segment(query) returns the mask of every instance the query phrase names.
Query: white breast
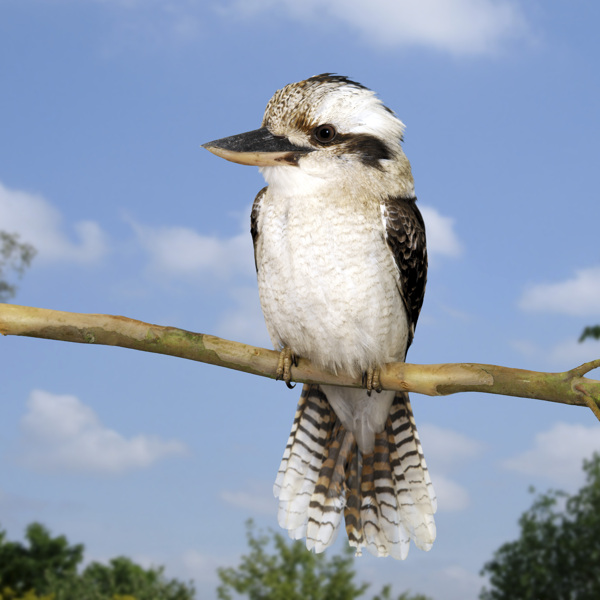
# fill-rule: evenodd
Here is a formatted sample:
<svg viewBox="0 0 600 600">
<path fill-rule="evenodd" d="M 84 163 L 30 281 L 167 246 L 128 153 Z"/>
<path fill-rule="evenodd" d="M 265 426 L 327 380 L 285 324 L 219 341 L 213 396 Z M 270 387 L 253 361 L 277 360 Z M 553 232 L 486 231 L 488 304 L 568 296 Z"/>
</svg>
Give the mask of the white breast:
<svg viewBox="0 0 600 600">
<path fill-rule="evenodd" d="M 303 356 L 335 372 L 339 368 L 356 374 L 370 367 L 396 360 L 404 360 L 408 331 L 406 313 L 398 290 L 399 278 L 397 269 L 387 244 L 378 199 L 350 198 L 342 192 L 323 194 L 313 190 L 306 195 L 275 193 L 270 186 L 262 201 L 257 225 L 259 233 L 257 248 L 258 282 L 262 308 L 271 338 L 276 348 L 288 346 L 299 356 Z"/>
</svg>

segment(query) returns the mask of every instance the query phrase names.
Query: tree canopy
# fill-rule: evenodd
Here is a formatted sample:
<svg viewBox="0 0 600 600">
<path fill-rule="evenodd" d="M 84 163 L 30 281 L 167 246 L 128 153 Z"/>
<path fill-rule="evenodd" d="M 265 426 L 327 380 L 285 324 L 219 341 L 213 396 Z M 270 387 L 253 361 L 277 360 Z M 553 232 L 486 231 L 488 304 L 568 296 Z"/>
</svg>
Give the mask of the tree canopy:
<svg viewBox="0 0 600 600">
<path fill-rule="evenodd" d="M 35 255 L 36 251 L 30 244 L 20 242 L 18 234 L 0 231 L 0 302 L 5 302 L 14 296 L 16 292 L 16 285 L 8 283 L 8 271 L 15 271 L 20 277 Z"/>
<path fill-rule="evenodd" d="M 251 520 L 247 524 L 248 554 L 243 556 L 238 567 L 217 569 L 221 584 L 217 590 L 219 600 L 233 600 L 236 594 L 252 600 L 351 600 L 364 596 L 369 584 L 355 582 L 356 574 L 353 566 L 354 551 L 348 546 L 341 555 L 316 554 L 308 551 L 302 541 L 290 541 L 280 534 L 271 531 L 267 534 L 256 530 Z M 373 600 L 392 600 L 391 586 L 383 586 L 379 595 L 374 596 Z M 429 600 L 424 595 L 413 595 L 406 592 L 395 598 L 399 600 Z"/>
<path fill-rule="evenodd" d="M 600 339 L 600 325 L 596 325 L 590 326 L 585 327 L 578 341 L 581 343 L 582 342 L 589 338 L 594 339 Z"/>
<path fill-rule="evenodd" d="M 597 600 L 600 596 L 600 455 L 595 454 L 591 460 L 583 462 L 587 481 L 579 491 L 571 495 L 563 491 L 550 491 L 536 497 L 531 508 L 522 515 L 519 521 L 520 536 L 517 540 L 503 544 L 496 552 L 492 560 L 485 564 L 482 573 L 489 576 L 489 588 L 483 590 L 480 596 L 481 600 L 539 600 Z"/>
<path fill-rule="evenodd" d="M 25 538 L 27 543 L 6 541 L 6 532 L 0 530 L 0 600 L 193 600 L 195 592 L 193 586 L 174 579 L 165 578 L 163 566 L 145 569 L 126 557 L 116 557 L 106 565 L 94 561 L 79 573 L 78 569 L 83 559 L 84 545 L 70 545 L 65 536 L 52 537 L 48 529 L 38 523 L 33 523 L 27 527 Z"/>
<path fill-rule="evenodd" d="M 7 587 L 17 593 L 23 593 L 31 589 L 45 593 L 48 589 L 48 577 L 63 578 L 70 577 L 76 573 L 78 564 L 83 560 L 83 545 L 70 545 L 64 536 L 52 537 L 47 529 L 39 523 L 33 523 L 27 527 L 25 537 L 29 545 L 18 542 L 7 541 L 5 532 L 0 530 L 0 589 Z"/>
</svg>

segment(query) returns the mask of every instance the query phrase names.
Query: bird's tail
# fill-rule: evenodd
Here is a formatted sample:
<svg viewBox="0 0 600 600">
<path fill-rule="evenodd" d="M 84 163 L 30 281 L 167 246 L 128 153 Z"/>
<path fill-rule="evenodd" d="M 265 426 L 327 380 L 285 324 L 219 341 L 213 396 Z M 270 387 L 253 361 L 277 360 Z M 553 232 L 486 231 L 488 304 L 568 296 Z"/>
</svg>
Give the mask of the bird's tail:
<svg viewBox="0 0 600 600">
<path fill-rule="evenodd" d="M 436 499 L 424 458 L 407 393 L 397 393 L 383 431 L 376 434 L 374 452 L 366 454 L 359 450 L 353 434 L 344 429 L 319 385 L 304 385 L 290 435 L 274 486 L 274 495 L 279 498 L 278 522 L 294 540 L 306 537 L 306 547 L 320 553 L 335 540 L 343 512 L 350 545 L 355 546 L 359 555 L 363 547 L 376 556 L 391 556 L 398 559 L 406 558 L 411 538 L 420 549 L 429 550 L 435 538 L 434 514 L 436 510 Z"/>
</svg>

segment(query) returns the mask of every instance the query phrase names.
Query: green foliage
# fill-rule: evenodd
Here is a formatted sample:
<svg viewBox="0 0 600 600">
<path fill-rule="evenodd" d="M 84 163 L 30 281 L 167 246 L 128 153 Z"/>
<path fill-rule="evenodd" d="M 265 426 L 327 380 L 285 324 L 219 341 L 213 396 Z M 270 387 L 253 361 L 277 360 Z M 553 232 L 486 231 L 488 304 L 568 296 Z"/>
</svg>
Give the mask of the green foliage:
<svg viewBox="0 0 600 600">
<path fill-rule="evenodd" d="M 430 598 L 422 594 L 413 594 L 407 591 L 397 596 L 395 600 L 431 600 Z M 373 600 L 392 600 L 391 589 L 391 585 L 385 585 L 382 590 L 381 593 L 373 597 Z"/>
<path fill-rule="evenodd" d="M 106 595 L 113 594 L 132 594 L 138 600 L 187 600 L 194 597 L 194 591 L 192 587 L 175 580 L 167 580 L 164 575 L 164 567 L 144 569 L 125 557 L 119 557 L 111 560 L 109 566 L 93 563 L 85 569 L 82 579 L 85 582 L 94 582 L 101 588 Z M 121 599 L 114 598 L 114 600 L 125 600 L 125 595 Z"/>
<path fill-rule="evenodd" d="M 29 265 L 36 253 L 34 247 L 29 244 L 19 242 L 19 235 L 14 233 L 10 234 L 0 230 L 0 302 L 5 302 L 16 294 L 16 286 L 9 284 L 6 279 L 8 270 L 13 270 L 20 276 Z"/>
<path fill-rule="evenodd" d="M 20 542 L 9 542 L 5 540 L 5 532 L 0 532 L 0 589 L 7 587 L 20 595 L 29 590 L 35 590 L 40 594 L 49 594 L 48 578 L 50 574 L 58 578 L 67 577 L 76 573 L 77 567 L 83 557 L 83 545 L 70 546 L 64 536 L 52 538 L 48 530 L 39 523 L 32 523 L 27 528 L 25 537 L 29 545 L 24 545 Z"/>
<path fill-rule="evenodd" d="M 595 454 L 591 461 L 585 461 L 586 483 L 577 493 L 570 495 L 561 491 L 552 491 L 538 496 L 529 510 L 522 515 L 519 522 L 521 533 L 518 540 L 504 544 L 496 552 L 493 559 L 484 565 L 482 573 L 490 578 L 490 589 L 483 589 L 480 600 L 539 600 L 597 600 L 600 596 L 600 455 Z"/>
<path fill-rule="evenodd" d="M 249 553 L 243 556 L 239 565 L 234 568 L 219 568 L 218 573 L 221 583 L 217 590 L 219 600 L 233 600 L 235 593 L 253 600 L 351 600 L 361 597 L 368 587 L 368 583 L 357 585 L 354 581 L 356 574 L 353 567 L 353 550 L 349 547 L 340 555 L 315 554 L 306 550 L 303 541 L 287 541 L 282 534 L 272 532 L 268 535 L 256 532 L 250 520 L 247 524 L 247 534 Z M 391 586 L 385 586 L 380 594 L 373 600 L 391 600 Z M 424 595 L 410 596 L 404 593 L 397 600 L 428 600 Z"/>
<path fill-rule="evenodd" d="M 32 590 L 30 590 L 21 595 L 10 588 L 6 587 L 0 591 L 0 600 L 54 600 L 54 595 L 50 594 L 50 595 L 39 596 Z"/>
<path fill-rule="evenodd" d="M 169 580 L 165 577 L 163 567 L 144 569 L 126 557 L 118 557 L 111 560 L 107 566 L 96 562 L 92 563 L 78 576 L 67 578 L 51 578 L 50 586 L 55 594 L 54 600 L 193 600 L 195 592 L 192 585 L 185 584 L 175 579 Z"/>
<path fill-rule="evenodd" d="M 583 341 L 588 338 L 596 339 L 600 339 L 600 324 L 595 326 L 586 326 L 579 339 L 580 344 Z"/>
<path fill-rule="evenodd" d="M 431 600 L 430 598 L 422 594 L 413 594 L 407 591 L 397 596 L 395 600 Z M 373 600 L 392 600 L 391 589 L 391 585 L 385 585 L 380 593 L 373 597 Z"/>
<path fill-rule="evenodd" d="M 195 596 L 194 586 L 165 578 L 163 567 L 145 569 L 125 557 L 113 558 L 107 566 L 96 562 L 90 564 L 79 574 L 78 567 L 83 560 L 84 545 L 70 546 L 65 536 L 52 537 L 47 529 L 39 523 L 33 523 L 27 527 L 25 535 L 28 545 L 6 541 L 6 533 L 0 530 L 0 600 L 193 600 Z"/>
</svg>

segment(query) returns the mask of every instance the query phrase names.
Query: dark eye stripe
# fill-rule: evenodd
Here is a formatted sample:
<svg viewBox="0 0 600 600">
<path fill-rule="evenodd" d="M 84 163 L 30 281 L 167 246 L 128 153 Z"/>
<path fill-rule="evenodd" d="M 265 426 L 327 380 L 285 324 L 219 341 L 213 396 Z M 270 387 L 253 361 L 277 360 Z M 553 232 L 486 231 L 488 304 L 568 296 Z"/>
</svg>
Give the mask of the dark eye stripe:
<svg viewBox="0 0 600 600">
<path fill-rule="evenodd" d="M 332 144 L 343 144 L 345 152 L 356 154 L 364 165 L 377 168 L 381 168 L 380 160 L 389 160 L 392 156 L 388 146 L 383 141 L 376 137 L 368 134 L 338 134 Z"/>
</svg>

